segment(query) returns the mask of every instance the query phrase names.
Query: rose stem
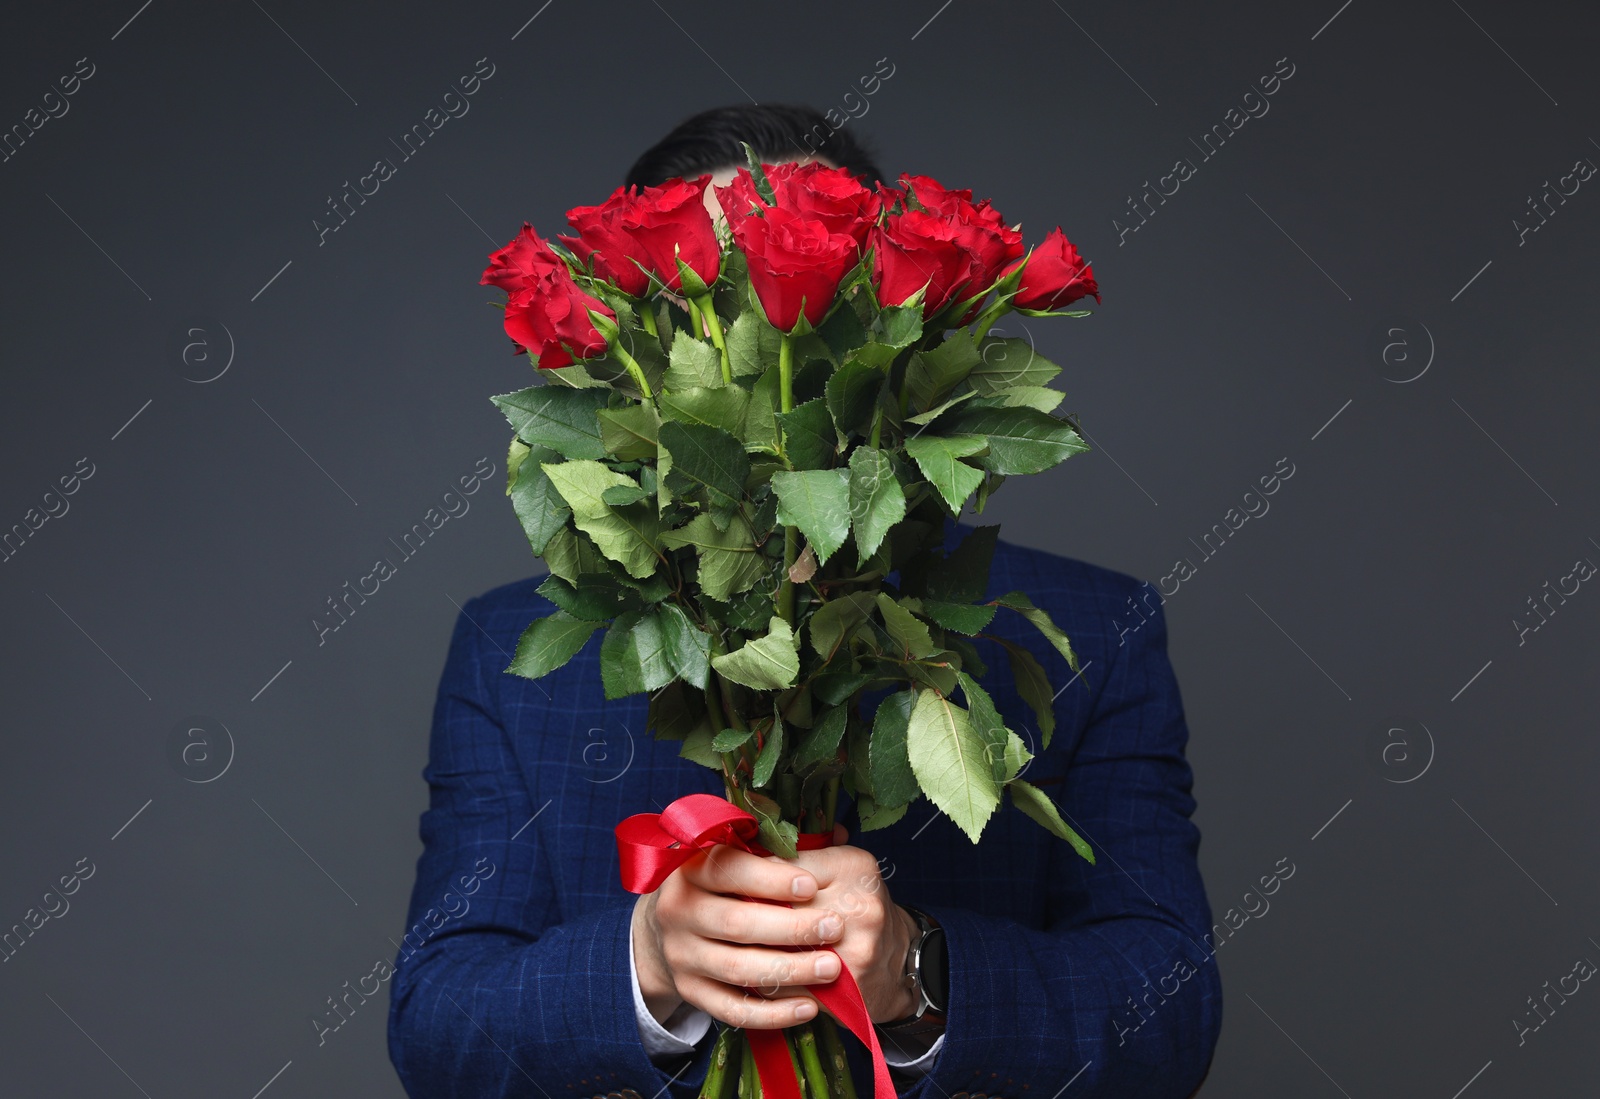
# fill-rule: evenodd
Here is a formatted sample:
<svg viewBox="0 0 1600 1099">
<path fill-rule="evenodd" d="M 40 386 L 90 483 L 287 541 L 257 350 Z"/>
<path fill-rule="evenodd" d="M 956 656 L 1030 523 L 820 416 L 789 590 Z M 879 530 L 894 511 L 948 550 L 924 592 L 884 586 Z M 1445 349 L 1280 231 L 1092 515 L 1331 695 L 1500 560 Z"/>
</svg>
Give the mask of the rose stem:
<svg viewBox="0 0 1600 1099">
<path fill-rule="evenodd" d="M 709 1067 L 700 1094 L 700 1099 L 726 1099 L 725 1094 L 730 1084 L 737 1085 L 737 1077 L 728 1071 L 732 1058 L 738 1055 L 733 1052 L 735 1043 L 742 1043 L 742 1032 L 734 1028 L 725 1027 L 720 1031 L 714 1046 Z"/>
<path fill-rule="evenodd" d="M 653 392 L 640 366 L 632 356 L 618 344 L 611 347 L 611 352 L 622 360 L 629 374 L 640 389 L 644 399 L 653 401 Z"/>
<path fill-rule="evenodd" d="M 826 1056 L 832 1089 L 832 1099 L 858 1099 L 850 1072 L 848 1060 L 834 1020 L 830 1015 L 820 1015 L 817 1021 L 820 1025 L 821 1035 L 820 1041 Z"/>
<path fill-rule="evenodd" d="M 792 627 L 794 623 L 794 585 L 789 575 L 798 554 L 798 533 L 795 528 L 785 526 L 784 571 L 778 592 L 777 607 L 780 616 Z M 785 333 L 781 339 L 779 359 L 780 403 L 779 413 L 789 413 L 793 407 L 793 366 L 792 337 Z M 785 432 L 784 448 L 786 452 L 787 444 Z"/>
<path fill-rule="evenodd" d="M 796 1027 L 784 1028 L 783 1035 L 785 1044 L 797 1085 L 797 1089 L 803 1097 L 806 1090 L 806 1076 L 802 1071 L 796 1048 L 798 1037 Z M 821 1099 L 821 1097 L 813 1096 L 813 1099 Z"/>
<path fill-rule="evenodd" d="M 638 312 L 642 324 L 651 337 L 659 341 L 659 333 L 656 319 L 654 313 L 654 304 L 652 299 L 646 297 L 640 301 Z"/>
<path fill-rule="evenodd" d="M 804 1077 L 809 1087 L 812 1099 L 832 1099 L 832 1093 L 820 1055 L 816 1035 L 810 1023 L 791 1028 L 804 1072 Z"/>
<path fill-rule="evenodd" d="M 709 293 L 700 298 L 699 306 L 712 342 L 719 352 L 722 377 L 724 385 L 731 384 L 732 379 L 730 359 L 719 318 L 716 313 L 712 297 Z"/>
<path fill-rule="evenodd" d="M 742 1043 L 742 1057 L 739 1081 L 739 1099 L 761 1099 L 762 1091 L 759 1078 L 759 1072 L 748 1039 Z"/>
</svg>

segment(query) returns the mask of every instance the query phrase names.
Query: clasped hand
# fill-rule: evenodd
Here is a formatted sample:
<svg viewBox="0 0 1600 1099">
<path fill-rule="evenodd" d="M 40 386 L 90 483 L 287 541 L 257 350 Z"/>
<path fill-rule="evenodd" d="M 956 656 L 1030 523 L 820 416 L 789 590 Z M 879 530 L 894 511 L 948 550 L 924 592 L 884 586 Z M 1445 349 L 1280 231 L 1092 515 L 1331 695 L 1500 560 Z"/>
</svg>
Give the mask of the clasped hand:
<svg viewBox="0 0 1600 1099">
<path fill-rule="evenodd" d="M 632 923 L 635 963 L 646 1006 L 662 1022 L 685 1001 L 732 1027 L 778 1029 L 814 1019 L 821 1007 L 807 989 L 837 978 L 841 959 L 853 974 L 874 1023 L 908 1016 L 916 1005 L 903 977 L 903 964 L 917 925 L 909 913 L 892 901 L 873 854 L 845 844 L 849 831 L 836 824 L 834 846 L 800 852 L 795 860 L 757 856 L 721 844 L 696 854 L 655 890 L 636 901 Z"/>
</svg>

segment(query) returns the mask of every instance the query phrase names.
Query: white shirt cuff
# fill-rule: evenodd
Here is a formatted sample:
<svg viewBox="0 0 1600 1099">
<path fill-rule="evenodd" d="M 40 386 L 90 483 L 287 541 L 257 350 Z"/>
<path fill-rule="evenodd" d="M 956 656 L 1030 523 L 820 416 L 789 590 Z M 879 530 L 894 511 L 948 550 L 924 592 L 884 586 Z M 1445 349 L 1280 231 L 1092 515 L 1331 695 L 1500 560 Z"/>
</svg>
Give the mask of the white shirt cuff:
<svg viewBox="0 0 1600 1099">
<path fill-rule="evenodd" d="M 704 1010 L 692 1007 L 686 1002 L 669 1017 L 667 1026 L 656 1020 L 644 1002 L 634 959 L 633 940 L 630 928 L 629 939 L 629 968 L 638 1029 L 643 1046 L 651 1059 L 678 1056 L 692 1052 L 710 1029 L 711 1017 Z"/>
<path fill-rule="evenodd" d="M 632 935 L 629 931 L 629 968 L 638 1029 L 643 1047 L 652 1059 L 683 1055 L 692 1052 L 709 1031 L 712 1020 L 708 1013 L 685 1003 L 669 1017 L 667 1026 L 655 1019 L 644 1002 L 635 963 Z M 884 1048 L 886 1064 L 920 1077 L 930 1071 L 945 1038 L 941 1033 L 927 1052 L 910 1061 L 899 1061 Z M 880 1046 L 884 1045 L 880 1031 Z"/>
<path fill-rule="evenodd" d="M 924 1076 L 931 1070 L 935 1059 L 944 1042 L 945 1035 L 941 1032 L 927 1052 L 909 1061 L 897 1061 L 881 1030 L 878 1033 L 881 1048 L 882 1046 L 886 1064 L 915 1076 Z"/>
</svg>

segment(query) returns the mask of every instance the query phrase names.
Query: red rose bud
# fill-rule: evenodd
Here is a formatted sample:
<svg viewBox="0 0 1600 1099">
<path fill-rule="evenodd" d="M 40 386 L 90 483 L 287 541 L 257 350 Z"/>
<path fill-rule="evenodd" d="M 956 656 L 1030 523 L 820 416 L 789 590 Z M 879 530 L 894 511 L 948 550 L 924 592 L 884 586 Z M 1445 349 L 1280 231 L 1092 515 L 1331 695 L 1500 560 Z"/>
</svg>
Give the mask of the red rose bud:
<svg viewBox="0 0 1600 1099">
<path fill-rule="evenodd" d="M 1012 302 L 1016 307 L 1043 311 L 1058 309 L 1078 299 L 1092 295 L 1098 304 L 1100 297 L 1091 266 L 1084 262 L 1073 245 L 1058 226 L 1032 252 L 1024 262 L 1019 290 Z M 1018 264 L 1011 264 L 1006 273 L 1015 270 Z"/>
<path fill-rule="evenodd" d="M 581 260 L 591 263 L 594 273 L 629 296 L 642 297 L 649 288 L 649 277 L 639 264 L 651 267 L 649 255 L 621 225 L 624 214 L 637 199 L 636 188 L 620 187 L 600 206 L 579 207 L 569 210 L 566 217 L 578 235 L 557 237 Z"/>
<path fill-rule="evenodd" d="M 830 231 L 822 221 L 782 207 L 767 210 L 764 216 L 732 220 L 735 241 L 746 257 L 751 284 L 771 324 L 787 334 L 796 328 L 802 315 L 811 326 L 819 324 L 833 303 L 841 280 L 859 259 L 859 246 L 850 235 Z"/>
<path fill-rule="evenodd" d="M 923 316 L 932 316 L 954 297 L 955 291 L 970 281 L 973 267 L 972 255 L 962 242 L 963 226 L 955 219 L 908 208 L 901 214 L 893 215 L 873 230 L 869 239 L 873 252 L 873 275 L 880 304 L 890 306 L 902 304 L 926 284 L 927 290 L 923 305 Z"/>
<path fill-rule="evenodd" d="M 721 250 L 709 212 L 704 204 L 703 193 L 711 178 L 707 174 L 694 181 L 675 179 L 658 186 L 642 188 L 636 196 L 629 196 L 617 222 L 618 229 L 630 238 L 645 264 L 670 291 L 681 292 L 681 277 L 677 264 L 680 259 L 708 286 L 715 281 L 720 268 Z"/>
<path fill-rule="evenodd" d="M 509 293 L 528 287 L 554 272 L 566 270 L 564 262 L 526 221 L 517 236 L 505 246 L 490 254 L 490 263 L 480 278 L 480 285 L 495 285 Z"/>
<path fill-rule="evenodd" d="M 519 351 L 532 351 L 540 369 L 555 369 L 603 353 L 607 346 L 604 336 L 597 330 L 587 312 L 592 309 L 615 321 L 615 314 L 604 303 L 584 292 L 566 271 L 562 270 L 512 293 L 505 308 L 504 329 Z"/>
</svg>

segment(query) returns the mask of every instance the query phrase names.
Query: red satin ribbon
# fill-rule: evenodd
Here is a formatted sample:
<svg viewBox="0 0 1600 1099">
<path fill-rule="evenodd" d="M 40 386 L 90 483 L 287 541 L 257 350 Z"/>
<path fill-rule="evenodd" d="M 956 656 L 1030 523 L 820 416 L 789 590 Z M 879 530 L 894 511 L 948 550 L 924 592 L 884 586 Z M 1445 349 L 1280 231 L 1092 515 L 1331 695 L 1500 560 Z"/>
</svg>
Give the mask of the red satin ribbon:
<svg viewBox="0 0 1600 1099">
<path fill-rule="evenodd" d="M 694 793 L 675 799 L 662 813 L 635 814 L 615 826 L 624 888 L 639 894 L 654 892 L 670 874 L 701 850 L 723 844 L 761 856 L 772 854 L 757 841 L 758 820 L 737 806 L 712 794 Z M 874 1075 L 874 1099 L 896 1099 L 896 1092 L 872 1022 L 856 981 L 841 958 L 840 975 L 827 984 L 807 986 L 810 993 L 845 1027 L 871 1049 Z M 757 1066 L 765 1099 L 802 1099 L 793 1064 L 780 1030 L 745 1029 Z M 796 846 L 803 850 L 832 846 L 832 834 L 801 833 Z"/>
</svg>

